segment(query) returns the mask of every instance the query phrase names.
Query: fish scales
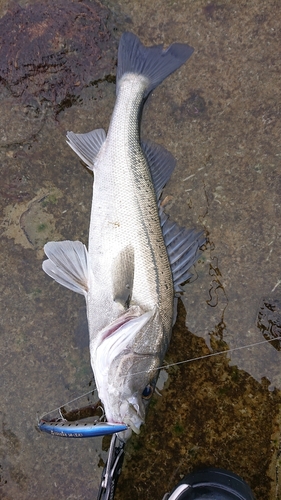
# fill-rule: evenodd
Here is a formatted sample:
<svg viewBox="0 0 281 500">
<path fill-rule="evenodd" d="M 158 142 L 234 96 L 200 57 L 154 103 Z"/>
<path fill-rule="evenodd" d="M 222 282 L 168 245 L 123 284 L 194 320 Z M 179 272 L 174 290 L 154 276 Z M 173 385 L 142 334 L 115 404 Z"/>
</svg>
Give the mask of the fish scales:
<svg viewBox="0 0 281 500">
<path fill-rule="evenodd" d="M 157 202 L 149 168 L 141 148 L 139 140 L 139 116 L 144 94 L 144 84 L 133 76 L 127 75 L 120 85 L 119 93 L 105 144 L 96 163 L 94 188 L 89 240 L 89 255 L 93 255 L 93 273 L 101 274 L 103 283 L 107 271 L 107 280 L 106 289 L 110 290 L 112 283 L 111 269 L 106 268 L 104 259 L 105 247 L 108 254 L 106 261 L 112 262 L 112 257 L 117 256 L 126 246 L 131 244 L 134 248 L 135 254 L 135 271 L 132 304 L 137 303 L 145 310 L 152 308 L 158 303 L 163 317 L 167 316 L 167 310 L 171 310 L 173 306 L 173 286 L 171 272 L 168 258 L 159 221 L 159 215 Z M 102 237 L 103 241 L 100 261 L 96 258 L 96 242 Z M 108 212 L 105 217 L 104 198 L 103 190 L 107 193 L 106 203 Z M 170 329 L 171 314 L 168 313 L 167 324 L 167 330 Z M 108 193 L 111 193 L 110 200 L 112 207 L 108 205 Z M 120 127 L 120 116 L 122 116 L 122 127 Z"/>
</svg>

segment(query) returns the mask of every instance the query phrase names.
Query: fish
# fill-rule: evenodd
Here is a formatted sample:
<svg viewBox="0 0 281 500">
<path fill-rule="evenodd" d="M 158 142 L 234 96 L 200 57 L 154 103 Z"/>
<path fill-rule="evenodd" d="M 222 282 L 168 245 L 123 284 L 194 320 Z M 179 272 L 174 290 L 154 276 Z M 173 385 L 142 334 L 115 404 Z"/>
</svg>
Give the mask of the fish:
<svg viewBox="0 0 281 500">
<path fill-rule="evenodd" d="M 138 434 L 145 418 L 148 405 L 156 386 L 159 370 L 170 342 L 173 323 L 175 322 L 177 297 L 182 290 L 181 285 L 191 277 L 190 269 L 196 261 L 205 240 L 204 232 L 193 229 L 187 230 L 171 220 L 165 212 L 161 203 L 161 194 L 175 167 L 176 160 L 164 147 L 140 139 L 140 125 L 143 106 L 149 94 L 167 77 L 187 61 L 193 52 L 193 48 L 186 44 L 174 43 L 165 50 L 162 45 L 145 47 L 134 33 L 126 32 L 121 37 L 118 50 L 118 60 L 116 84 L 116 101 L 107 133 L 101 128 L 82 134 L 67 132 L 67 143 L 94 174 L 93 193 L 89 233 L 88 249 L 81 241 L 67 241 L 49 242 L 43 247 L 47 258 L 43 263 L 43 270 L 57 282 L 85 296 L 89 331 L 90 358 L 99 398 L 103 404 L 107 422 L 128 425 L 122 436 L 124 441 L 130 437 L 133 431 Z"/>
</svg>

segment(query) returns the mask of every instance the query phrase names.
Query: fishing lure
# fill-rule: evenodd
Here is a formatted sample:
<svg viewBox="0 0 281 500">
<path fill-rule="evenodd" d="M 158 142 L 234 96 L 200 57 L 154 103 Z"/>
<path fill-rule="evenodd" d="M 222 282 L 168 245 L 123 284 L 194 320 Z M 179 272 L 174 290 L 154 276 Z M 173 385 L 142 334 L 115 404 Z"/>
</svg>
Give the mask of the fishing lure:
<svg viewBox="0 0 281 500">
<path fill-rule="evenodd" d="M 124 424 L 119 424 L 104 422 L 81 422 L 77 421 L 73 422 L 69 422 L 65 420 L 52 421 L 48 421 L 41 419 L 38 424 L 39 430 L 50 434 L 55 436 L 71 438 L 84 438 L 108 435 L 124 431 L 128 429 L 128 426 Z"/>
</svg>

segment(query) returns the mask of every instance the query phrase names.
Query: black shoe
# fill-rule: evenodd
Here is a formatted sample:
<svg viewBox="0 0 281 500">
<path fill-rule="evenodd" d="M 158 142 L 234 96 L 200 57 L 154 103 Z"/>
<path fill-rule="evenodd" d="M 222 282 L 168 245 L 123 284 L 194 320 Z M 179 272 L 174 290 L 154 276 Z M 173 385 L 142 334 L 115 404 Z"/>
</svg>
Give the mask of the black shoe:
<svg viewBox="0 0 281 500">
<path fill-rule="evenodd" d="M 188 474 L 174 489 L 170 494 L 165 494 L 162 500 L 255 500 L 255 498 L 249 487 L 242 478 L 231 472 L 222 469 L 212 468 L 208 468 L 206 469 Z"/>
</svg>

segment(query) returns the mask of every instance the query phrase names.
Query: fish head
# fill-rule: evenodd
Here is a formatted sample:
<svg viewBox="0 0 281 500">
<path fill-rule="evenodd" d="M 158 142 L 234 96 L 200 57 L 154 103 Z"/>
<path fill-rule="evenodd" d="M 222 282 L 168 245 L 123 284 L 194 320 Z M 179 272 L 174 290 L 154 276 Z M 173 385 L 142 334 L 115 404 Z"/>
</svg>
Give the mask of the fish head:
<svg viewBox="0 0 281 500">
<path fill-rule="evenodd" d="M 150 311 L 144 312 L 137 306 L 132 306 L 128 311 L 105 329 L 102 340 L 97 348 L 91 352 L 91 360 L 99 396 L 103 404 L 108 422 L 117 423 L 125 423 L 130 429 L 124 433 L 124 440 L 128 439 L 132 431 L 140 433 L 140 427 L 144 422 L 147 408 L 155 387 L 158 376 L 163 344 L 163 329 L 157 307 Z"/>
<path fill-rule="evenodd" d="M 112 412 L 113 419 L 126 424 L 133 431 L 138 434 L 141 426 L 145 421 L 146 412 L 155 387 L 159 372 L 157 369 L 160 364 L 160 360 L 157 354 L 139 354 L 131 351 L 121 358 L 116 360 L 116 367 L 114 362 L 111 369 L 115 374 L 115 380 L 110 405 L 107 411 Z M 114 407 L 111 404 L 115 400 Z"/>
</svg>

